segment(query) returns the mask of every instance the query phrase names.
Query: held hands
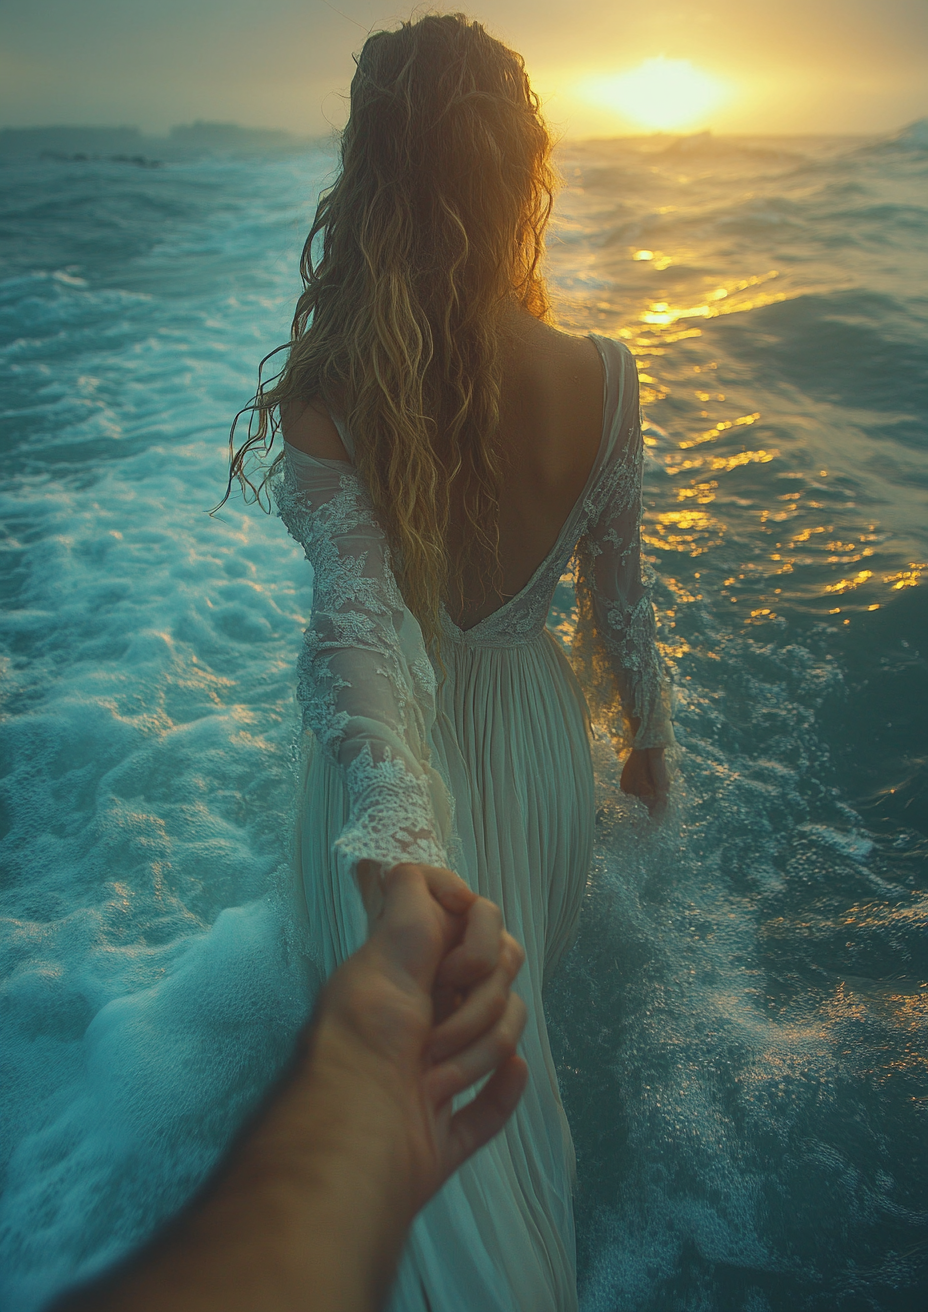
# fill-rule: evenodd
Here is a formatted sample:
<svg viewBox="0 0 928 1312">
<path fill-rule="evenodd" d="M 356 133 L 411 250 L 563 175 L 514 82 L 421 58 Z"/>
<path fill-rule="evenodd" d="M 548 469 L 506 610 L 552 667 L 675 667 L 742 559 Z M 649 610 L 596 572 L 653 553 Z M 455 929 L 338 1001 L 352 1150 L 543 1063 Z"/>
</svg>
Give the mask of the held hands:
<svg viewBox="0 0 928 1312">
<path fill-rule="evenodd" d="M 524 960 L 523 950 L 503 928 L 500 908 L 473 893 L 453 872 L 432 866 L 401 864 L 386 873 L 381 896 L 375 892 L 370 871 L 359 871 L 372 925 L 370 939 L 331 979 L 317 1032 L 317 1044 L 335 1030 L 370 1075 L 390 1103 L 410 1184 L 410 1215 L 423 1205 L 460 1164 L 501 1129 L 522 1096 L 528 1069 L 515 1052 L 526 1018 L 525 1004 L 510 988 Z M 477 1096 L 454 1114 L 451 1100 L 486 1076 L 491 1076 Z"/>
<path fill-rule="evenodd" d="M 651 748 L 639 749 L 633 748 L 623 767 L 620 782 L 621 789 L 625 794 L 638 797 L 648 809 L 652 819 L 660 820 L 667 811 L 669 786 L 669 779 L 664 748 Z"/>
<path fill-rule="evenodd" d="M 372 1312 L 384 1302 L 412 1217 L 461 1163 L 501 1129 L 522 1095 L 528 1071 L 514 1053 L 526 1019 L 525 1005 L 510 989 L 525 954 L 502 927 L 501 912 L 446 869 L 402 864 L 388 872 L 370 939 L 328 981 L 294 1067 L 203 1194 L 140 1254 L 55 1305 L 59 1312 L 249 1312 L 286 1312 L 310 1306 L 318 1312 Z M 489 1075 L 479 1095 L 453 1114 L 452 1098 Z"/>
</svg>

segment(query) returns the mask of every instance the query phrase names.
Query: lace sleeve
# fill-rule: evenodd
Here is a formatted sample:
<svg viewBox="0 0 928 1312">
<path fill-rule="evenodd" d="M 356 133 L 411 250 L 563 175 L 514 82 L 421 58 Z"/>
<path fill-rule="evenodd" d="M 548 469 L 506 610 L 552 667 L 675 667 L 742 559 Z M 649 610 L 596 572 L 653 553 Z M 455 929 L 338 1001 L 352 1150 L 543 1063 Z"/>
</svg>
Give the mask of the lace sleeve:
<svg viewBox="0 0 928 1312">
<path fill-rule="evenodd" d="M 657 648 L 655 618 L 648 575 L 641 557 L 640 528 L 642 505 L 643 447 L 636 366 L 632 355 L 625 351 L 623 383 L 614 446 L 604 464 L 589 525 L 579 551 L 581 566 L 578 588 L 581 618 L 585 607 L 609 670 L 604 672 L 619 696 L 632 736 L 632 745 L 638 748 L 665 747 L 673 745 L 669 689 Z"/>
<path fill-rule="evenodd" d="M 330 759 L 344 770 L 349 798 L 349 816 L 334 845 L 338 864 L 354 874 L 359 860 L 372 858 L 386 867 L 405 860 L 446 866 L 451 819 L 449 792 L 429 761 L 428 735 L 435 718 L 435 679 L 418 624 L 406 607 L 391 570 L 389 550 L 366 493 L 353 467 L 343 462 L 315 460 L 287 448 L 281 472 L 272 485 L 279 515 L 315 571 L 312 611 L 299 661 L 298 694 L 306 724 Z"/>
</svg>

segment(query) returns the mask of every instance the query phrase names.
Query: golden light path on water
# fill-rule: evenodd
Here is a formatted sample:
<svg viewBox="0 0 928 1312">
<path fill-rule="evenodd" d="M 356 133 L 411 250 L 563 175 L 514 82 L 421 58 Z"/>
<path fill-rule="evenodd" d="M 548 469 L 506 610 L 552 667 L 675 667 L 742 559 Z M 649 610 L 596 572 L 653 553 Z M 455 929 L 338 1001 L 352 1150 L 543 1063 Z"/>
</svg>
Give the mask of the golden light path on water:
<svg viewBox="0 0 928 1312">
<path fill-rule="evenodd" d="M 687 248 L 661 250 L 630 246 L 624 258 L 636 267 L 673 278 L 679 267 L 683 277 L 669 284 L 678 296 L 624 298 L 624 303 L 600 302 L 605 332 L 624 339 L 637 357 L 643 410 L 654 412 L 668 397 L 682 406 L 681 390 L 689 393 L 688 416 L 673 433 L 645 433 L 645 444 L 676 485 L 671 506 L 665 493 L 643 518 L 643 540 L 676 604 L 661 612 L 664 655 L 674 661 L 685 655 L 689 645 L 667 631 L 676 628 L 677 608 L 705 600 L 706 566 L 718 573 L 716 554 L 733 532 L 728 512 L 714 509 L 713 502 L 732 506 L 724 484 L 725 477 L 748 466 L 764 466 L 790 457 L 777 446 L 765 443 L 730 449 L 738 434 L 745 438 L 772 419 L 755 407 L 746 412 L 736 399 L 717 388 L 715 360 L 686 366 L 689 385 L 681 389 L 679 349 L 685 342 L 705 336 L 698 323 L 755 311 L 815 292 L 815 287 L 773 268 L 707 285 L 696 295 L 684 296 L 694 252 Z M 867 567 L 886 537 L 882 524 L 870 521 L 852 529 L 831 523 L 827 510 L 829 469 L 814 471 L 823 490 L 821 500 L 800 491 L 785 491 L 751 512 L 762 535 L 772 538 L 763 557 L 745 561 L 712 584 L 735 607 L 745 626 L 776 622 L 781 607 L 794 606 L 847 625 L 853 612 L 878 611 L 895 592 L 919 585 L 928 570 L 926 561 L 910 560 L 890 568 Z M 673 569 L 673 558 L 701 562 L 702 569 Z M 799 471 L 778 475 L 782 479 L 807 480 Z M 559 630 L 567 639 L 573 626 L 568 618 Z M 689 179 L 691 163 L 682 156 L 680 162 Z M 821 515 L 820 522 L 808 523 L 809 511 Z"/>
<path fill-rule="evenodd" d="M 602 781 L 602 895 L 582 945 L 596 966 L 576 966 L 566 998 L 562 1066 L 578 1122 L 590 1104 L 586 1053 L 601 1050 L 617 1075 L 596 1107 L 643 1105 L 610 1141 L 599 1124 L 575 1130 L 589 1201 L 580 1198 L 580 1234 L 609 1209 L 615 1237 L 607 1259 L 589 1243 L 594 1276 L 610 1292 L 590 1307 L 661 1306 L 687 1262 L 675 1248 L 660 1295 L 644 1297 L 624 1272 L 653 1262 L 653 1232 L 679 1224 L 659 1185 L 654 1206 L 626 1202 L 642 1178 L 636 1153 L 677 1185 L 698 1158 L 715 1184 L 727 1149 L 715 1130 L 730 1116 L 731 1173 L 719 1193 L 734 1199 L 746 1160 L 755 1164 L 726 1262 L 746 1273 L 705 1280 L 712 1306 L 754 1306 L 747 1290 L 767 1259 L 742 1256 L 756 1198 L 764 1236 L 772 1198 L 811 1199 L 820 1151 L 860 1169 L 903 1124 L 920 1136 L 926 1072 L 923 839 L 920 834 L 920 747 L 907 725 L 920 706 L 914 679 L 895 697 L 895 670 L 916 666 L 917 591 L 926 574 L 919 466 L 906 464 L 907 416 L 921 393 L 905 385 L 907 301 L 886 232 L 894 203 L 909 204 L 908 158 L 902 156 L 894 194 L 880 171 L 873 210 L 848 223 L 844 210 L 876 173 L 868 147 L 699 134 L 574 142 L 561 153 L 564 181 L 550 257 L 563 325 L 625 340 L 638 364 L 646 448 L 642 528 L 644 556 L 654 570 L 659 647 L 673 678 L 679 736 L 680 838 L 651 864 L 631 851 L 628 814 L 612 801 L 609 754 L 596 757 Z M 826 1241 L 827 1209 L 809 1206 L 802 1229 L 857 1277 L 861 1245 Z M 599 1026 L 587 1050 L 574 1038 L 583 996 Z M 756 1298 L 772 1310 L 795 1306 L 795 1288 L 783 1290 Z M 643 1213 L 650 1244 L 642 1258 L 627 1236 Z M 557 630 L 569 641 L 575 626 L 566 586 Z M 874 1229 L 868 1256 L 875 1268 L 893 1242 Z M 842 1300 L 829 1289 L 807 1301 L 824 1312 Z M 720 1049 L 722 1077 L 694 1074 Z M 673 914 L 687 934 L 664 949 Z M 631 998 L 638 998 L 640 1027 L 630 1039 Z M 605 1041 L 600 1018 L 622 1015 Z M 809 1146 L 801 1168 L 792 1169 L 798 1142 Z M 676 969 L 681 1003 L 667 1001 Z M 610 1150 L 619 1160 L 609 1173 L 599 1165 Z M 913 466 L 911 493 L 898 472 Z M 639 984 L 652 959 L 662 965 Z M 862 1134 L 850 1144 L 852 1115 Z M 721 1267 L 719 1247 L 705 1261 Z"/>
<path fill-rule="evenodd" d="M 719 481 L 706 475 L 722 475 L 747 464 L 767 464 L 781 455 L 778 449 L 747 449 L 718 457 L 710 452 L 680 459 L 673 451 L 662 458 L 666 471 L 682 481 L 675 494 L 682 508 L 660 511 L 643 531 L 646 544 L 663 552 L 675 550 L 696 558 L 710 551 L 724 537 L 725 525 L 710 513 L 693 507 L 710 505 L 718 496 Z M 681 321 L 747 312 L 798 295 L 799 291 L 753 291 L 779 277 L 773 270 L 710 290 L 703 303 L 693 306 L 651 301 L 637 316 L 645 331 L 625 327 L 618 329 L 638 354 L 646 353 L 640 376 L 644 406 L 665 398 L 668 390 L 643 367 L 653 368 L 668 347 L 689 337 L 702 336 L 702 329 L 691 327 L 679 332 L 674 326 Z M 832 537 L 832 526 L 827 523 L 786 532 L 770 554 L 765 573 L 773 578 L 790 574 L 807 562 L 802 559 L 804 545 L 823 534 L 826 566 L 854 565 L 874 555 L 879 525 L 870 523 L 867 532 L 855 534 L 856 542 Z M 867 597 L 875 595 L 881 600 L 861 602 L 859 609 L 878 610 L 889 593 L 919 584 L 928 564 L 914 560 L 905 570 L 875 571 L 863 568 L 822 586 L 823 594 L 842 598 L 869 584 Z M 763 416 L 758 412 L 721 418 L 704 431 L 677 439 L 680 452 L 715 443 L 727 430 L 753 427 Z M 799 493 L 789 492 L 776 499 L 783 504 L 760 509 L 760 525 L 787 524 L 798 514 Z M 772 595 L 759 599 L 771 604 L 750 608 L 743 623 L 765 623 L 777 617 L 773 607 L 783 592 L 780 586 L 772 588 Z M 686 604 L 703 598 L 670 576 L 666 580 L 678 603 Z M 728 401 L 724 393 L 693 387 L 694 398 L 717 409 Z M 737 585 L 747 578 L 744 572 L 723 580 L 723 592 L 736 604 Z M 662 255 L 661 268 L 673 264 L 674 254 Z M 639 261 L 652 253 L 638 250 L 632 258 Z M 645 436 L 648 447 L 658 446 L 657 438 Z M 711 410 L 701 410 L 700 418 L 715 418 Z M 826 611 L 830 616 L 842 613 L 840 605 Z M 816 503 L 806 500 L 806 509 L 816 509 Z M 820 469 L 819 477 L 826 480 L 829 471 Z M 674 615 L 669 611 L 664 618 L 673 623 Z M 706 366 L 693 366 L 696 374 Z"/>
</svg>

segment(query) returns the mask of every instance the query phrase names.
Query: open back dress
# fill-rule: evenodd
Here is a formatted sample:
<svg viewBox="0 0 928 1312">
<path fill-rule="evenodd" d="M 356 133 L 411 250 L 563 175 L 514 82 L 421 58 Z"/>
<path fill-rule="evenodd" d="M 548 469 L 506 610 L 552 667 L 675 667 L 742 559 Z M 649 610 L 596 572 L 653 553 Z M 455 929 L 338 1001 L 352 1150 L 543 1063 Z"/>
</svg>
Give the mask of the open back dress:
<svg viewBox="0 0 928 1312">
<path fill-rule="evenodd" d="M 364 942 L 368 929 L 355 875 L 359 860 L 423 862 L 452 868 L 476 891 L 501 906 L 506 927 L 524 946 L 527 960 L 515 984 L 529 1010 L 521 1050 L 530 1070 L 527 1090 L 505 1129 L 453 1176 L 414 1221 L 389 1304 L 392 1312 L 571 1312 L 577 1301 L 572 1201 L 573 1151 L 546 1032 L 541 989 L 575 934 L 591 856 L 595 806 L 585 697 L 559 642 L 546 626 L 555 587 L 579 544 L 590 564 L 593 618 L 630 714 L 640 721 L 635 746 L 664 746 L 672 742 L 650 597 L 642 575 L 639 538 L 642 456 L 636 365 L 626 346 L 594 336 L 604 369 L 604 419 L 600 445 L 586 484 L 550 551 L 520 593 L 465 631 L 442 613 L 444 678 L 396 584 L 387 543 L 353 464 L 308 456 L 288 445 L 274 489 L 279 515 L 313 567 L 312 617 L 300 656 L 298 693 L 308 735 L 297 851 L 316 961 L 325 976 Z M 352 435 L 336 419 L 347 453 L 353 455 Z"/>
</svg>

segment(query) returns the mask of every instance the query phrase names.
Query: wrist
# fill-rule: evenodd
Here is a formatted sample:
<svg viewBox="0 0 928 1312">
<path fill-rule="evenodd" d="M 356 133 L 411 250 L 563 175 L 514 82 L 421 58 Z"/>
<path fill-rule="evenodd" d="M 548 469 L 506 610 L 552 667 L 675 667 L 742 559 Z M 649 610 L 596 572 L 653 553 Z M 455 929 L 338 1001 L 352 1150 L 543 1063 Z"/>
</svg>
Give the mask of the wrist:
<svg viewBox="0 0 928 1312">
<path fill-rule="evenodd" d="M 321 1015 L 294 1077 L 294 1089 L 305 1108 L 306 1146 L 314 1173 L 328 1172 L 335 1191 L 348 1176 L 363 1178 L 374 1196 L 385 1199 L 384 1205 L 406 1225 L 414 1213 L 411 1163 L 407 1136 L 410 1104 L 418 1097 L 418 1067 L 407 1069 L 391 1054 L 378 1053 L 365 1038 L 337 1016 Z"/>
<path fill-rule="evenodd" d="M 370 1312 L 385 1296 L 414 1211 L 399 1089 L 376 1055 L 364 1052 L 362 1043 L 323 1016 L 268 1114 L 235 1154 L 209 1206 L 190 1218 L 186 1229 L 196 1251 L 232 1247 L 227 1263 L 230 1283 L 239 1289 L 229 1308 L 253 1304 L 251 1266 L 273 1273 L 274 1286 L 282 1296 L 268 1306 L 301 1307 L 306 1288 L 314 1291 L 313 1307 L 326 1312 Z M 235 1235 L 241 1235 L 241 1264 L 236 1259 Z"/>
</svg>

